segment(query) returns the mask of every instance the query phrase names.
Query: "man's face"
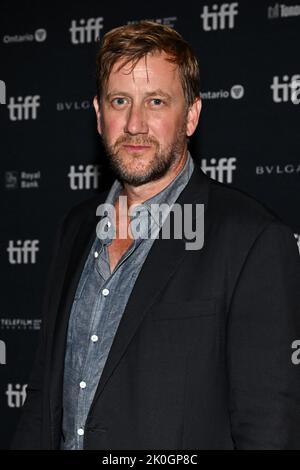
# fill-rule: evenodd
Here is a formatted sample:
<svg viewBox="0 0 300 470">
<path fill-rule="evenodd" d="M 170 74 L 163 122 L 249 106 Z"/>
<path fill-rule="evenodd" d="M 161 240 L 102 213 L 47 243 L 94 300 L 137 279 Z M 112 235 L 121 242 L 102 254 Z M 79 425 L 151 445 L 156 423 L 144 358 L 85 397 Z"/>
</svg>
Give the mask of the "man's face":
<svg viewBox="0 0 300 470">
<path fill-rule="evenodd" d="M 94 103 L 97 116 L 98 130 L 101 135 L 112 166 L 119 178 L 125 182 L 134 186 L 138 186 L 160 178 L 165 175 L 172 166 L 185 155 L 186 149 L 187 136 L 193 133 L 197 124 L 200 110 L 199 103 L 195 104 L 198 110 L 198 115 L 196 109 L 188 110 L 186 104 L 178 69 L 176 65 L 167 61 L 165 53 L 149 55 L 139 61 L 130 73 L 131 67 L 130 63 L 118 70 L 122 61 L 117 61 L 112 70 L 102 97 L 100 106 L 95 98 Z"/>
</svg>

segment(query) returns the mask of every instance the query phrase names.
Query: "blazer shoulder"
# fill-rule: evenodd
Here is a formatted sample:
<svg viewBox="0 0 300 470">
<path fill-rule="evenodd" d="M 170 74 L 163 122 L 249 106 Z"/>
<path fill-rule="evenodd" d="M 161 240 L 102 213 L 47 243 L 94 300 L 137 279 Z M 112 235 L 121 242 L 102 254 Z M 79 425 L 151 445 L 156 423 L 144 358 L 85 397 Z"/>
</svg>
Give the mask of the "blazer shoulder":
<svg viewBox="0 0 300 470">
<path fill-rule="evenodd" d="M 75 224 L 83 220 L 88 220 L 96 216 L 96 210 L 99 204 L 104 202 L 108 194 L 109 190 L 105 190 L 96 195 L 89 198 L 74 205 L 66 212 L 62 218 L 61 224 L 65 227 Z"/>
<path fill-rule="evenodd" d="M 233 186 L 210 179 L 210 204 L 211 208 L 223 222 L 227 221 L 231 223 L 245 224 L 245 226 L 260 225 L 267 225 L 273 222 L 281 223 L 284 224 L 278 215 L 269 207 L 264 203 L 244 191 Z"/>
</svg>

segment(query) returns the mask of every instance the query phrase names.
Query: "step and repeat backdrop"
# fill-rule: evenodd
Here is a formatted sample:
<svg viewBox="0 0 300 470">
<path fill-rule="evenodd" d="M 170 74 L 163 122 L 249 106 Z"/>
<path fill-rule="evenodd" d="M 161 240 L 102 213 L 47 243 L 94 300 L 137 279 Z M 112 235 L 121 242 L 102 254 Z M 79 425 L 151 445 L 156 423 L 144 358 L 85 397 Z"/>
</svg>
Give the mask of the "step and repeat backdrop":
<svg viewBox="0 0 300 470">
<path fill-rule="evenodd" d="M 199 128 L 189 144 L 191 152 L 201 163 L 203 170 L 213 178 L 243 190 L 265 204 L 292 228 L 300 250 L 300 21 L 300 0 L 279 2 L 275 0 L 240 1 L 227 3 L 206 0 L 194 2 L 155 1 L 145 2 L 133 0 L 126 5 L 95 1 L 45 2 L 2 0 L 0 10 L 0 159 L 1 225 L 0 246 L 1 280 L 0 335 L 0 448 L 8 449 L 26 394 L 26 387 L 41 324 L 40 313 L 44 286 L 54 234 L 63 215 L 75 204 L 110 186 L 113 176 L 108 170 L 100 139 L 97 133 L 92 101 L 95 91 L 95 58 L 98 38 L 113 27 L 147 18 L 175 28 L 191 43 L 199 58 L 201 70 L 201 94 L 203 106 Z"/>
</svg>

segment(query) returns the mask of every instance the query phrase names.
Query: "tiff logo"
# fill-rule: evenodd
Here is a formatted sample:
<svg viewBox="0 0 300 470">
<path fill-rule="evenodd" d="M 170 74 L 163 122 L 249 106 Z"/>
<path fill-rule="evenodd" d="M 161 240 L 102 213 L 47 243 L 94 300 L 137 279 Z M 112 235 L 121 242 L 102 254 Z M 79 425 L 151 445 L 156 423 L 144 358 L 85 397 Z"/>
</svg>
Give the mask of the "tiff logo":
<svg viewBox="0 0 300 470">
<path fill-rule="evenodd" d="M 6 85 L 4 81 L 2 80 L 0 80 L 0 104 L 6 104 Z"/>
<path fill-rule="evenodd" d="M 202 14 L 200 15 L 203 21 L 203 28 L 205 31 L 218 30 L 218 29 L 222 30 L 226 28 L 232 29 L 234 26 L 235 17 L 238 13 L 238 2 L 232 3 L 225 3 L 220 5 L 214 4 L 209 11 L 209 6 L 204 5 Z"/>
<path fill-rule="evenodd" d="M 6 345 L 4 341 L 0 340 L 0 365 L 5 365 L 6 363 Z"/>
<path fill-rule="evenodd" d="M 210 164 L 208 164 L 206 159 L 201 159 L 201 166 L 202 170 L 212 178 L 220 182 L 232 183 L 233 179 L 233 171 L 236 170 L 236 158 L 220 158 L 218 161 L 214 158 L 210 159 Z"/>
<path fill-rule="evenodd" d="M 9 112 L 9 119 L 12 121 L 16 121 L 33 119 L 37 119 L 37 109 L 40 105 L 39 101 L 40 97 L 38 94 L 33 96 L 29 95 L 24 97 L 19 96 L 16 100 L 14 97 L 10 97 L 8 106 Z"/>
<path fill-rule="evenodd" d="M 103 17 L 97 17 L 99 18 L 80 19 L 79 23 L 75 20 L 71 20 L 71 26 L 69 30 L 71 34 L 71 44 L 77 44 L 90 43 L 97 40 L 100 35 L 100 32 L 103 28 Z"/>
<path fill-rule="evenodd" d="M 15 385 L 15 389 L 13 388 L 13 384 L 8 383 L 8 387 L 6 392 L 5 392 L 8 398 L 8 406 L 11 408 L 18 408 L 22 407 L 25 401 L 26 397 L 26 392 L 27 384 L 22 385 L 18 384 Z"/>
<path fill-rule="evenodd" d="M 72 190 L 91 189 L 97 189 L 99 184 L 99 178 L 100 174 L 99 165 L 87 165 L 85 168 L 83 164 L 78 166 L 78 171 L 75 170 L 75 165 L 71 165 L 68 175 L 70 182 L 70 187 Z"/>
<path fill-rule="evenodd" d="M 38 243 L 39 245 L 39 240 L 23 240 L 25 241 L 18 240 L 15 245 L 13 240 L 10 240 L 7 249 L 9 261 L 10 264 L 36 264 L 36 254 L 39 250 Z"/>
<path fill-rule="evenodd" d="M 273 101 L 276 103 L 280 103 L 285 102 L 292 101 L 293 104 L 300 104 L 300 75 L 295 73 L 291 78 L 287 75 L 282 76 L 282 81 L 279 81 L 279 76 L 273 76 L 273 82 L 270 87 L 273 92 Z"/>
</svg>

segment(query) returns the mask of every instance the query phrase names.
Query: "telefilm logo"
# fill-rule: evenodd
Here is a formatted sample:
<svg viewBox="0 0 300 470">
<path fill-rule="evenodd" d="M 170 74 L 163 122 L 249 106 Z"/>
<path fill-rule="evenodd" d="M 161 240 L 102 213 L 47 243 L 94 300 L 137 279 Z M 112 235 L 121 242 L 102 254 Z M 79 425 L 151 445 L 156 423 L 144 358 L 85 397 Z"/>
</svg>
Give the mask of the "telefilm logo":
<svg viewBox="0 0 300 470">
<path fill-rule="evenodd" d="M 71 20 L 71 25 L 69 29 L 71 36 L 71 43 L 75 45 L 89 43 L 94 42 L 100 37 L 100 33 L 103 28 L 103 17 L 98 17 L 96 18 L 92 18 L 76 20 Z"/>
<path fill-rule="evenodd" d="M 208 100 L 228 99 L 229 98 L 236 100 L 242 99 L 244 97 L 245 91 L 244 87 L 240 84 L 237 84 L 232 86 L 229 90 L 223 90 L 223 89 L 215 91 L 208 91 L 200 92 L 200 95 L 201 99 Z"/>
<path fill-rule="evenodd" d="M 204 172 L 209 176 L 214 179 L 220 182 L 232 183 L 233 179 L 233 173 L 236 169 L 236 163 L 237 159 L 232 157 L 228 158 L 221 158 L 218 160 L 215 158 L 211 158 L 209 162 L 205 158 L 201 160 L 201 167 Z"/>
<path fill-rule="evenodd" d="M 2 80 L 0 80 L 0 104 L 6 104 L 6 83 Z"/>
<path fill-rule="evenodd" d="M 33 41 L 39 42 L 43 42 L 45 41 L 47 37 L 47 33 L 46 29 L 42 28 L 39 28 L 32 33 L 19 34 L 11 35 L 4 35 L 2 40 L 4 44 L 18 43 L 35 42 Z"/>
<path fill-rule="evenodd" d="M 20 240 L 15 241 L 10 239 L 7 249 L 8 256 L 8 260 L 10 264 L 36 264 L 37 256 L 36 256 L 39 249 L 38 245 L 40 240 L 25 240 L 24 241 Z"/>
<path fill-rule="evenodd" d="M 12 385 L 14 384 L 9 383 L 7 389 L 5 393 L 7 396 L 7 403 L 8 407 L 13 408 L 21 408 L 23 405 L 25 401 L 26 397 L 26 392 L 27 384 L 21 385 L 22 384 L 18 384 Z"/>
<path fill-rule="evenodd" d="M 5 171 L 5 189 L 38 189 L 40 184 L 41 172 L 39 171 L 34 172 L 20 171 Z"/>
<path fill-rule="evenodd" d="M 212 5 L 211 7 L 207 5 L 203 6 L 203 10 L 201 15 L 203 30 L 206 31 L 212 31 L 228 29 L 233 29 L 235 26 L 235 18 L 238 14 L 238 2 L 232 3 L 224 3 L 220 5 L 216 4 Z"/>
<path fill-rule="evenodd" d="M 295 74 L 290 77 L 289 75 L 283 75 L 281 80 L 279 76 L 274 76 L 273 81 L 270 87 L 272 91 L 272 96 L 273 102 L 278 103 L 284 103 L 291 102 L 295 105 L 298 105 L 300 102 L 300 74 Z"/>
<path fill-rule="evenodd" d="M 174 28 L 177 18 L 176 16 L 169 16 L 171 17 L 157 18 L 146 18 L 142 20 L 131 20 L 126 23 L 129 24 L 136 24 L 140 22 L 138 21 L 143 21 L 145 20 L 155 22 L 164 25 Z"/>
<path fill-rule="evenodd" d="M 299 256 L 300 254 L 300 234 L 295 233 L 294 235 L 296 239 L 299 251 Z"/>
<path fill-rule="evenodd" d="M 268 18 L 270 19 L 274 19 L 292 17 L 300 16 L 300 5 L 292 5 L 288 6 L 284 4 L 281 4 L 277 3 L 273 6 L 269 6 L 268 9 Z"/>
<path fill-rule="evenodd" d="M 272 165 L 256 166 L 256 175 L 262 176 L 262 175 L 266 176 L 273 175 L 281 175 L 285 174 L 287 175 L 296 174 L 300 174 L 300 164 L 287 164 L 283 165 Z"/>
<path fill-rule="evenodd" d="M 30 120 L 30 119 L 34 120 L 37 119 L 37 110 L 40 106 L 40 95 L 30 95 L 22 97 L 23 96 L 14 97 L 10 97 L 9 102 L 7 106 L 9 110 L 9 119 L 12 121 Z"/>
<path fill-rule="evenodd" d="M 0 365 L 6 365 L 6 343 L 2 340 L 0 340 Z"/>
<path fill-rule="evenodd" d="M 79 165 L 77 171 L 75 165 L 71 165 L 70 170 L 68 176 L 70 183 L 70 189 L 75 190 L 92 189 L 96 189 L 99 187 L 100 167 L 99 165 L 94 165 L 90 164 L 85 166 L 83 165 Z"/>
<path fill-rule="evenodd" d="M 17 331 L 15 330 L 30 331 L 39 331 L 41 327 L 41 319 L 19 318 L 14 318 L 10 317 L 8 318 L 0 318 L 0 329 L 5 331 L 10 330 Z"/>
</svg>

